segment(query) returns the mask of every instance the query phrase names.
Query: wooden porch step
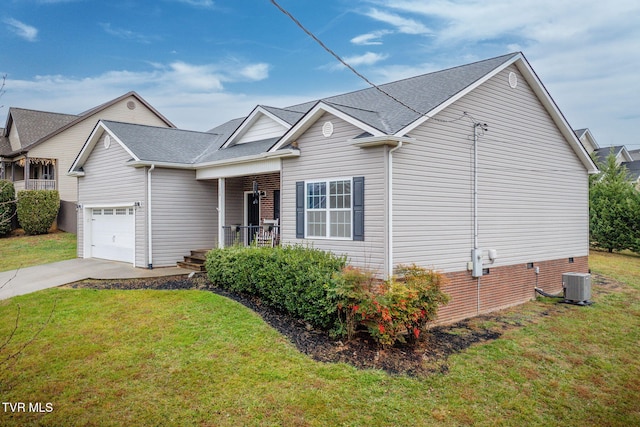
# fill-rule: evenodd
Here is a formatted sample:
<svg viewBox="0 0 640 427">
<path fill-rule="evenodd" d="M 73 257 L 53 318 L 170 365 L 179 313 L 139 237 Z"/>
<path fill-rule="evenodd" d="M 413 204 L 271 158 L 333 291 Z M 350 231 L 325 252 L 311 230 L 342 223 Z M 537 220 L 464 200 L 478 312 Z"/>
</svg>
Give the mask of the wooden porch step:
<svg viewBox="0 0 640 427">
<path fill-rule="evenodd" d="M 192 270 L 197 271 L 206 271 L 205 266 L 206 254 L 210 249 L 198 249 L 194 250 L 191 250 L 191 254 L 188 256 L 184 256 L 184 260 L 177 263 L 178 267 Z"/>
</svg>

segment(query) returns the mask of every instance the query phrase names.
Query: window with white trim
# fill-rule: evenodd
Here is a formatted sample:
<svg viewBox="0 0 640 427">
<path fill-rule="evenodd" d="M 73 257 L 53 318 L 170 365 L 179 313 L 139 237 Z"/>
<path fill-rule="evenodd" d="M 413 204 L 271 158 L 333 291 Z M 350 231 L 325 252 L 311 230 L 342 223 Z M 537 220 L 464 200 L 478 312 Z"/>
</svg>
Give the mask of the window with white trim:
<svg viewBox="0 0 640 427">
<path fill-rule="evenodd" d="M 305 208 L 306 224 L 306 237 L 352 239 L 352 178 L 346 179 L 306 182 Z"/>
</svg>

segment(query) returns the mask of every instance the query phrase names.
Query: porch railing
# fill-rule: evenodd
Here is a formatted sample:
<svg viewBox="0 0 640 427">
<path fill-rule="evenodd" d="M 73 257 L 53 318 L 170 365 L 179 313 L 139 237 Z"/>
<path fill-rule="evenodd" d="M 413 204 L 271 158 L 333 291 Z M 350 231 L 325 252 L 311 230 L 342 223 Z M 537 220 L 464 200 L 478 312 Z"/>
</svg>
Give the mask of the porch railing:
<svg viewBox="0 0 640 427">
<path fill-rule="evenodd" d="M 56 180 L 40 179 L 29 179 L 25 181 L 25 189 L 30 190 L 56 190 Z"/>
<path fill-rule="evenodd" d="M 279 226 L 275 225 L 247 226 L 237 226 L 223 226 L 224 234 L 224 246 L 226 247 L 235 245 L 246 246 L 269 246 L 271 247 L 279 245 L 280 237 L 280 231 Z"/>
</svg>

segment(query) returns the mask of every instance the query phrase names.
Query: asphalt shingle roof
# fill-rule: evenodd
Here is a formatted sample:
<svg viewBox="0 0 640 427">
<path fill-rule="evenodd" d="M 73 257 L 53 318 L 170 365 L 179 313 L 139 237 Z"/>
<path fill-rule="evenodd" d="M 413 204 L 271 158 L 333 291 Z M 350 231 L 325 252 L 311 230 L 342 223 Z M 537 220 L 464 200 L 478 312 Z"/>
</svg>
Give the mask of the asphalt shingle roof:
<svg viewBox="0 0 640 427">
<path fill-rule="evenodd" d="M 625 148 L 624 146 L 614 146 L 610 147 L 604 147 L 594 150 L 596 157 L 597 162 L 602 164 L 606 163 L 607 158 L 611 152 L 616 156 L 621 152 L 621 150 Z"/>
<path fill-rule="evenodd" d="M 495 69 L 520 53 L 511 54 L 385 84 L 379 86 L 383 91 L 402 101 L 403 105 L 375 88 L 369 88 L 282 108 L 267 106 L 260 107 L 293 126 L 320 101 L 382 132 L 394 134 L 470 86 Z M 140 160 L 188 164 L 214 162 L 267 152 L 279 138 L 273 138 L 220 148 L 238 128 L 247 117 L 231 120 L 205 132 L 196 132 L 121 123 L 108 121 L 104 122 L 131 150 Z"/>
<path fill-rule="evenodd" d="M 103 121 L 110 131 L 128 147 L 139 160 L 186 164 L 192 164 L 210 148 L 218 149 L 224 141 L 218 134 L 206 132 L 200 132 L 135 124 L 110 121 Z"/>
<path fill-rule="evenodd" d="M 77 119 L 79 116 L 73 115 L 47 112 L 11 107 L 9 110 L 9 115 L 18 134 L 21 146 L 21 150 L 27 149 L 42 138 L 47 136 Z M 9 152 L 2 151 L 1 154 L 9 154 Z"/>
<path fill-rule="evenodd" d="M 629 173 L 629 175 L 634 182 L 640 179 L 640 160 L 634 160 L 636 161 L 622 163 L 622 165 L 626 167 Z"/>
</svg>

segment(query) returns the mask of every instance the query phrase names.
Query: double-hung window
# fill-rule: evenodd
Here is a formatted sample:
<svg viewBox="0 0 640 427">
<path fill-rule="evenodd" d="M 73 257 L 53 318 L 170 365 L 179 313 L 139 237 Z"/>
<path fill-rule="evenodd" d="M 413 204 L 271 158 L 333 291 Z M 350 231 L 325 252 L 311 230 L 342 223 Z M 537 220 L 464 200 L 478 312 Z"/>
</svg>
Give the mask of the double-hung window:
<svg viewBox="0 0 640 427">
<path fill-rule="evenodd" d="M 306 182 L 306 236 L 310 237 L 352 239 L 352 179 L 344 179 Z"/>
<path fill-rule="evenodd" d="M 299 181 L 295 183 L 295 228 L 296 238 L 317 238 L 364 241 L 365 221 L 364 208 L 364 176 L 358 176 L 351 178 Z"/>
</svg>

